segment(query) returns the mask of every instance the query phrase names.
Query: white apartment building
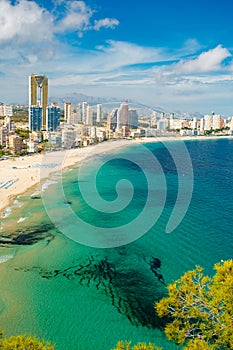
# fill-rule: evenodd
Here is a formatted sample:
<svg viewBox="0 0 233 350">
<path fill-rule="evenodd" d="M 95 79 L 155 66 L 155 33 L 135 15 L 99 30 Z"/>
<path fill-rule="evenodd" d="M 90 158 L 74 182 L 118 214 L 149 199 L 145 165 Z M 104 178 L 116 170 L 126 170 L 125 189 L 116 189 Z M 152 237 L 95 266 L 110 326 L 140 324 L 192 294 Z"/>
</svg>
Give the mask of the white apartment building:
<svg viewBox="0 0 233 350">
<path fill-rule="evenodd" d="M 197 129 L 197 117 L 194 117 L 191 124 L 191 128 L 194 130 Z"/>
<path fill-rule="evenodd" d="M 97 104 L 96 109 L 97 116 L 96 118 L 96 122 L 100 122 L 103 118 L 103 113 L 102 104 Z"/>
<path fill-rule="evenodd" d="M 88 104 L 87 108 L 86 123 L 88 125 L 93 126 L 93 111 L 92 106 L 89 106 Z"/>
<path fill-rule="evenodd" d="M 157 125 L 157 130 L 160 130 L 165 131 L 167 128 L 167 119 L 163 118 L 165 119 L 162 119 L 158 120 Z"/>
<path fill-rule="evenodd" d="M 211 130 L 212 126 L 212 116 L 210 115 L 205 115 L 204 118 L 204 130 L 207 131 Z"/>
<path fill-rule="evenodd" d="M 74 124 L 75 120 L 74 119 L 74 106 L 69 102 L 65 102 L 64 105 L 64 118 L 67 122 L 67 124 Z"/>
<path fill-rule="evenodd" d="M 87 122 L 87 109 L 88 105 L 87 102 L 82 102 L 82 120 L 85 125 Z"/>
<path fill-rule="evenodd" d="M 7 104 L 3 104 L 1 105 L 0 106 L 0 116 L 5 116 L 6 118 L 6 116 L 10 117 L 13 116 L 13 109 L 11 105 Z"/>
<path fill-rule="evenodd" d="M 214 114 L 212 120 L 212 126 L 213 130 L 220 129 L 221 127 L 221 115 Z"/>
<path fill-rule="evenodd" d="M 76 137 L 76 131 L 74 130 L 69 130 L 63 129 L 62 132 L 62 146 L 65 148 L 70 148 L 74 146 L 75 145 Z"/>
<path fill-rule="evenodd" d="M 77 123 L 82 122 L 82 107 L 80 103 L 78 105 L 77 103 L 76 113 Z"/>
<path fill-rule="evenodd" d="M 117 112 L 117 130 L 119 130 L 121 129 L 123 125 L 127 125 L 128 120 L 128 116 L 129 112 L 128 103 L 122 103 L 120 106 L 120 107 Z"/>
</svg>

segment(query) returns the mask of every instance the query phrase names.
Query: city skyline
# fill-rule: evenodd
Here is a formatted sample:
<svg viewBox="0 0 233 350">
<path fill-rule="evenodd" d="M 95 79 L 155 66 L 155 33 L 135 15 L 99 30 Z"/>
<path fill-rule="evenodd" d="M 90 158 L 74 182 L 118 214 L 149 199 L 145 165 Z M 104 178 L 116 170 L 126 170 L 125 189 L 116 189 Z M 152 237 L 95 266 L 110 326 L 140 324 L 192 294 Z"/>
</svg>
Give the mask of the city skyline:
<svg viewBox="0 0 233 350">
<path fill-rule="evenodd" d="M 233 5 L 227 1 L 213 1 L 210 5 L 199 0 L 192 4 L 182 1 L 155 2 L 147 0 L 142 3 L 136 3 L 130 0 L 111 2 L 105 0 L 77 1 L 54 0 L 50 2 L 42 1 L 16 1 L 0 0 L 1 23 L 0 46 L 3 53 L 0 65 L 1 88 L 0 101 L 6 103 L 28 103 L 27 77 L 33 73 L 44 74 L 50 79 L 49 95 L 58 97 L 75 92 L 106 98 L 116 97 L 120 100 L 132 99 L 152 107 L 158 106 L 173 111 L 187 111 L 208 114 L 214 111 L 226 117 L 233 115 L 233 69 L 231 36 L 233 29 L 231 25 L 231 12 Z"/>
</svg>

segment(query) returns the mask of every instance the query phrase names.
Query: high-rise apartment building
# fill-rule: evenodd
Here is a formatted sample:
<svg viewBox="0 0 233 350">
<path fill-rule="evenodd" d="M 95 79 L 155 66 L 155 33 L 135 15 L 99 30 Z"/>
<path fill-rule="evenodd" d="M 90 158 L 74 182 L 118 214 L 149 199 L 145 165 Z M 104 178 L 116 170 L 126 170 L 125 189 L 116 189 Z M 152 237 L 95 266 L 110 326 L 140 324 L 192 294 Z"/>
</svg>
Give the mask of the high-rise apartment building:
<svg viewBox="0 0 233 350">
<path fill-rule="evenodd" d="M 74 106 L 74 105 L 70 103 L 72 102 L 65 102 L 64 105 L 64 118 L 65 120 L 68 124 L 72 124 L 73 122 Z"/>
<path fill-rule="evenodd" d="M 214 114 L 213 117 L 212 122 L 212 126 L 213 130 L 217 130 L 221 128 L 221 115 Z"/>
<path fill-rule="evenodd" d="M 77 119 L 77 123 L 83 122 L 82 121 L 82 108 L 80 103 L 78 103 L 77 106 L 76 111 Z"/>
<path fill-rule="evenodd" d="M 46 109 L 48 105 L 48 78 L 44 75 L 37 74 L 33 74 L 29 76 L 29 126 L 35 124 L 33 120 L 34 119 L 33 108 L 30 107 L 40 107 L 42 110 L 42 120 L 41 129 L 37 129 L 38 130 L 45 130 L 46 128 Z M 39 117 L 36 114 L 35 118 Z M 30 118 L 32 118 L 31 122 Z M 35 130 L 35 129 L 31 129 L 31 130 Z"/>
<path fill-rule="evenodd" d="M 212 116 L 210 115 L 205 115 L 204 118 L 204 130 L 207 131 L 211 130 L 212 126 Z"/>
<path fill-rule="evenodd" d="M 60 124 L 60 107 L 57 105 L 52 105 L 48 107 L 47 106 L 46 113 L 46 130 L 49 131 L 55 131 Z"/>
<path fill-rule="evenodd" d="M 129 109 L 128 120 L 127 124 L 125 124 L 131 128 L 137 129 L 138 127 L 138 115 L 137 111 L 133 109 Z"/>
<path fill-rule="evenodd" d="M 87 109 L 88 105 L 87 102 L 82 102 L 82 120 L 84 124 L 87 124 Z"/>
<path fill-rule="evenodd" d="M 93 126 L 93 113 L 92 106 L 89 106 L 88 104 L 87 109 L 86 124 L 92 126 Z"/>
<path fill-rule="evenodd" d="M 100 123 L 99 122 L 103 119 L 103 113 L 102 104 L 97 104 L 96 109 L 97 116 L 96 118 L 96 122 Z"/>
<path fill-rule="evenodd" d="M 128 121 L 128 117 L 129 113 L 128 103 L 126 102 L 121 104 L 120 107 L 117 112 L 117 129 L 120 130 L 123 125 L 127 125 Z"/>
<path fill-rule="evenodd" d="M 42 126 L 42 113 L 43 111 L 41 106 L 29 106 L 29 130 L 34 131 L 39 131 L 43 129 Z M 46 125 L 45 126 L 46 128 Z"/>
</svg>

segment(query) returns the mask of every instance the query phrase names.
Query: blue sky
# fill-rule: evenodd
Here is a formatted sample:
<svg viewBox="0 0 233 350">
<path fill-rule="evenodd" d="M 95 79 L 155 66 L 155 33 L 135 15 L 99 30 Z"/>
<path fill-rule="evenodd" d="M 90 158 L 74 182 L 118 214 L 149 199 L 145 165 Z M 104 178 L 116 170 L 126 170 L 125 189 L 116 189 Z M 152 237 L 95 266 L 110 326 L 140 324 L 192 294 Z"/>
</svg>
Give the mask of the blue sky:
<svg viewBox="0 0 233 350">
<path fill-rule="evenodd" d="M 98 0 L 82 1 L 70 0 L 34 1 L 20 0 L 16 1 L 0 0 L 0 47 L 1 51 L 0 62 L 0 101 L 7 103 L 28 103 L 28 75 L 35 73 L 47 74 L 49 81 L 49 95 L 60 97 L 74 92 L 103 97 L 115 97 L 122 101 L 127 98 L 149 106 L 160 106 L 171 112 L 178 111 L 209 113 L 213 111 L 227 117 L 233 115 L 233 22 L 232 18 L 233 8 L 233 1 L 227 0 L 200 1 L 148 0 L 140 1 L 124 0 Z"/>
</svg>

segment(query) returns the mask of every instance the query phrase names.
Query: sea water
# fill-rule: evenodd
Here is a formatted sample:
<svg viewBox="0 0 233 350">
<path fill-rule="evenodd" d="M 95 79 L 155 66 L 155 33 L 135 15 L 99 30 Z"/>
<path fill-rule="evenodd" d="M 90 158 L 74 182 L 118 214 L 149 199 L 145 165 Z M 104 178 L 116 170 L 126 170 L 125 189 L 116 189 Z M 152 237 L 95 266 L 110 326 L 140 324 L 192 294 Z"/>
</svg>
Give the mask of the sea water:
<svg viewBox="0 0 233 350">
<path fill-rule="evenodd" d="M 118 340 L 131 340 L 133 344 L 140 341 L 153 342 L 167 350 L 179 349 L 174 343 L 168 341 L 163 334 L 161 320 L 154 313 L 154 303 L 166 295 L 166 285 L 177 279 L 187 270 L 194 269 L 196 265 L 202 266 L 206 274 L 213 275 L 213 265 L 221 260 L 233 258 L 232 212 L 233 192 L 233 139 L 223 139 L 185 142 L 186 154 L 183 141 L 150 143 L 143 145 L 133 145 L 107 156 L 101 155 L 85 161 L 80 172 L 80 166 L 72 168 L 62 174 L 54 174 L 49 186 L 45 186 L 46 199 L 31 199 L 29 193 L 17 198 L 20 205 L 12 207 L 11 214 L 2 219 L 0 257 L 0 323 L 6 334 L 31 333 L 55 343 L 58 350 L 83 350 L 87 348 L 99 350 L 113 349 Z M 167 225 L 177 205 L 178 213 L 173 222 L 173 231 L 167 234 Z M 126 232 L 121 239 L 111 234 L 112 230 L 122 226 Z M 155 177 L 155 188 L 150 184 Z M 188 197 L 192 191 L 191 204 Z M 9 237 L 15 238 L 6 244 Z M 146 205 L 147 211 L 141 215 Z M 92 187 L 95 178 L 96 188 Z M 190 164 L 187 154 L 192 158 Z M 184 217 L 180 222 L 181 213 Z M 180 166 L 182 160 L 185 166 Z M 92 237 L 89 241 L 89 232 Z"/>
</svg>

